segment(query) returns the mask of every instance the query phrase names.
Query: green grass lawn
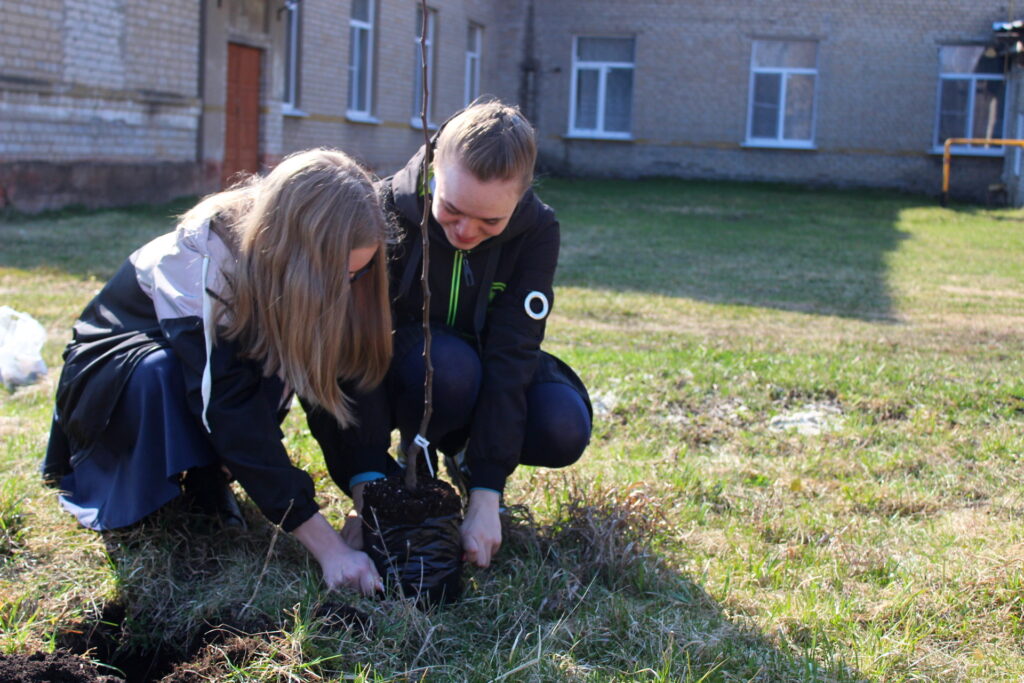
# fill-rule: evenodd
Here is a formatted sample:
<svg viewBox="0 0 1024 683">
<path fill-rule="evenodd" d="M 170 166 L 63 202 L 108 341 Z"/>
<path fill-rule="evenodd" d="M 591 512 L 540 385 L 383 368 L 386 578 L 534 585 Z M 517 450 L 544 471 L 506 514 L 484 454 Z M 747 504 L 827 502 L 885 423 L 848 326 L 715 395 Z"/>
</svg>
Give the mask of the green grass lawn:
<svg viewBox="0 0 1024 683">
<path fill-rule="evenodd" d="M 134 247 L 169 228 L 186 205 L 0 220 L 0 302 L 36 316 L 50 331 L 44 356 L 52 371 L 44 382 L 0 397 L 0 652 L 94 645 L 94 658 L 141 671 L 135 658 L 182 660 L 209 680 L 434 680 L 579 681 L 1021 680 L 1024 665 L 1024 211 L 960 206 L 944 209 L 923 198 L 877 192 L 812 191 L 782 186 L 649 180 L 637 182 L 549 179 L 538 190 L 562 222 L 562 258 L 546 347 L 575 366 L 590 387 L 597 411 L 593 440 L 583 460 L 568 472 L 519 470 L 510 484 L 507 498 L 522 505 L 490 570 L 470 569 L 463 602 L 443 611 L 422 613 L 400 601 L 382 602 L 322 591 L 315 562 L 245 503 L 252 528 L 242 535 L 211 534 L 180 510 L 169 509 L 139 528 L 101 536 L 78 528 L 37 480 L 62 349 L 78 311 Z M 284 425 L 289 452 L 312 473 L 329 516 L 340 523 L 348 505 L 332 485 L 298 408 Z M 251 636 L 200 639 L 205 630 L 232 623 Z M 363 611 L 362 626 L 343 616 L 348 606 Z"/>
</svg>

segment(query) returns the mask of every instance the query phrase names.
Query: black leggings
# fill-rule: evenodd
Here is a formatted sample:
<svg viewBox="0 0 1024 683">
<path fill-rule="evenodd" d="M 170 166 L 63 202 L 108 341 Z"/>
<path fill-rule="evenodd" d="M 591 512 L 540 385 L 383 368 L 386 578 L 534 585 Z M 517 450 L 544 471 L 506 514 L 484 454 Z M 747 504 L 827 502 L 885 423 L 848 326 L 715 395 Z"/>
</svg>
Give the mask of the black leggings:
<svg viewBox="0 0 1024 683">
<path fill-rule="evenodd" d="M 358 452 L 377 453 L 388 450 L 391 430 L 398 427 L 402 443 L 409 443 L 417 433 L 422 415 L 424 374 L 423 345 L 421 340 L 393 360 L 388 376 L 378 388 L 368 393 L 352 393 L 356 416 L 363 428 L 341 429 L 330 415 L 318 410 L 307 410 L 310 429 L 323 450 L 332 479 L 348 493 L 350 478 L 359 474 L 351 455 Z M 564 467 L 577 462 L 589 442 L 592 425 L 587 404 L 576 387 L 564 382 L 545 381 L 532 383 L 527 389 L 527 413 L 521 464 L 554 468 Z M 466 445 L 474 406 L 480 390 L 482 366 L 476 350 L 460 338 L 444 333 L 433 333 L 431 355 L 434 367 L 432 415 L 426 438 L 443 453 L 452 454 Z M 389 474 L 397 466 L 388 459 Z M 378 443 L 366 438 L 375 433 Z"/>
</svg>

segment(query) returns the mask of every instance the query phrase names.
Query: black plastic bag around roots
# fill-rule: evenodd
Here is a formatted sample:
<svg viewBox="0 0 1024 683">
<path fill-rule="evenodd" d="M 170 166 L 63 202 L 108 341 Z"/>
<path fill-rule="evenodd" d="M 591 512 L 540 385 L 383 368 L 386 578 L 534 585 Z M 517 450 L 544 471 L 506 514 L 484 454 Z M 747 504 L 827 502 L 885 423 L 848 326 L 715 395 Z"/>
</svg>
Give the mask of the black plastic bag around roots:
<svg viewBox="0 0 1024 683">
<path fill-rule="evenodd" d="M 415 597 L 421 607 L 455 602 L 461 595 L 462 554 L 460 528 L 462 520 L 460 499 L 452 486 L 435 479 L 421 479 L 416 491 L 409 492 L 398 477 L 370 482 L 364 491 L 364 547 L 384 580 L 386 589 L 406 597 Z"/>
<path fill-rule="evenodd" d="M 376 530 L 372 510 L 364 528 L 364 537 L 368 540 L 367 551 L 384 580 L 388 592 L 400 589 L 400 596 L 415 597 L 421 606 L 438 605 L 457 601 L 461 594 L 462 553 L 460 531 L 461 515 L 457 513 L 443 516 L 430 517 L 418 524 L 381 524 L 381 530 Z"/>
</svg>

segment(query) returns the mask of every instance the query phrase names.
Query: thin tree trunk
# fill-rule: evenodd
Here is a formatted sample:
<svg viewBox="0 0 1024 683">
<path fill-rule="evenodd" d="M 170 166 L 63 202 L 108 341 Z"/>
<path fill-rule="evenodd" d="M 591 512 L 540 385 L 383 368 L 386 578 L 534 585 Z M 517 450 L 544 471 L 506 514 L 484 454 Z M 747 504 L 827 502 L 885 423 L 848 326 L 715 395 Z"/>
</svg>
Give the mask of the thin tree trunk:
<svg viewBox="0 0 1024 683">
<path fill-rule="evenodd" d="M 422 92 L 420 117 L 425 143 L 425 151 L 421 173 L 421 188 L 423 199 L 423 212 L 421 222 L 422 254 L 421 286 L 423 297 L 423 322 L 425 379 L 424 384 L 424 411 L 417 435 L 425 438 L 432 414 L 432 391 L 434 370 L 431 355 L 430 304 L 431 295 L 428 278 L 429 272 L 429 236 L 428 232 L 432 198 L 429 180 L 432 160 L 432 153 L 427 117 L 429 92 L 426 38 L 429 22 L 428 8 L 425 0 L 421 0 L 422 20 L 420 43 Z M 417 463 L 420 451 L 425 449 L 415 440 L 408 447 L 406 459 L 405 487 L 412 492 L 417 489 Z M 424 451 L 424 458 L 429 467 L 429 453 Z"/>
</svg>

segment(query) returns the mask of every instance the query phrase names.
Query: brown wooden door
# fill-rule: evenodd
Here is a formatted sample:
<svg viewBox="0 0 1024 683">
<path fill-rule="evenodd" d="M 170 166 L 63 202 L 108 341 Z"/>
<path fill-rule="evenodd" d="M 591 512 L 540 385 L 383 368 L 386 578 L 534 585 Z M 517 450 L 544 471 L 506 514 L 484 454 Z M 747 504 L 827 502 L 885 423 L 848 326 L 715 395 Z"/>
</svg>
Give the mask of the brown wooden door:
<svg viewBox="0 0 1024 683">
<path fill-rule="evenodd" d="M 228 63 L 224 161 L 221 175 L 222 185 L 226 185 L 237 172 L 257 172 L 259 168 L 259 123 L 261 50 L 234 43 L 228 43 Z"/>
</svg>

